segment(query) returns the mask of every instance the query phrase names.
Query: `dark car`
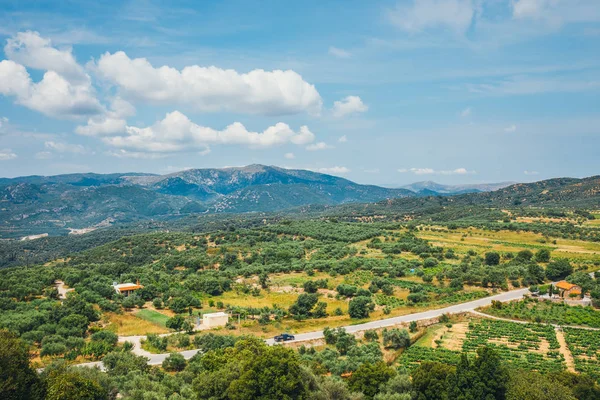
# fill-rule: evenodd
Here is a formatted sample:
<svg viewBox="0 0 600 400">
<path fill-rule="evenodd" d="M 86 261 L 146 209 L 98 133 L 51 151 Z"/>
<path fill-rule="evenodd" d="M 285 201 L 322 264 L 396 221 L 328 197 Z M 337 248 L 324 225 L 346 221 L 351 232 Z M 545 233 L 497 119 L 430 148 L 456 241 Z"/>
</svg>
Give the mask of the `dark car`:
<svg viewBox="0 0 600 400">
<path fill-rule="evenodd" d="M 273 337 L 275 342 L 279 342 L 286 341 L 295 340 L 295 337 L 296 336 L 285 333 Z"/>
</svg>

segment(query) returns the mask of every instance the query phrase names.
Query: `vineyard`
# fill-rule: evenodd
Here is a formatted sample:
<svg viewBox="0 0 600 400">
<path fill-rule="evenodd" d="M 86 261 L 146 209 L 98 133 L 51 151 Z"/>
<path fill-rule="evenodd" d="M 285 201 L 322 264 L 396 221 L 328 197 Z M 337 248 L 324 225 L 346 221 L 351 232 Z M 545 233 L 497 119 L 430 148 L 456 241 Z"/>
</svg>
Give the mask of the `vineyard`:
<svg viewBox="0 0 600 400">
<path fill-rule="evenodd" d="M 466 340 L 463 344 L 463 351 L 474 352 L 480 347 L 487 345 L 495 347 L 500 353 L 502 358 L 514 364 L 520 368 L 537 370 L 541 372 L 564 370 L 564 357 L 558 352 L 560 347 L 553 327 L 548 325 L 528 324 L 520 324 L 503 321 L 483 320 L 478 323 L 470 322 Z"/>
<path fill-rule="evenodd" d="M 483 311 L 488 314 L 500 317 L 514 319 L 537 322 L 552 323 L 562 325 L 583 325 L 596 328 L 600 328 L 600 313 L 591 307 L 575 306 L 570 306 L 563 303 L 555 303 L 547 301 L 529 300 L 500 304 L 500 308 L 492 307 L 486 307 Z"/>
<path fill-rule="evenodd" d="M 600 381 L 600 331 L 595 331 L 582 329 L 568 328 L 564 328 L 565 337 L 568 346 L 573 356 L 575 363 L 575 367 L 578 372 L 584 372 Z"/>
<path fill-rule="evenodd" d="M 470 354 L 474 354 L 478 348 L 486 346 L 494 347 L 500 354 L 501 358 L 520 368 L 542 372 L 561 371 L 565 369 L 564 357 L 559 351 L 560 347 L 553 327 L 548 325 L 528 324 L 523 324 L 491 320 L 481 320 L 468 323 L 468 330 L 462 344 L 462 350 Z M 437 340 L 438 348 L 432 348 L 416 345 L 411 347 L 401 355 L 401 364 L 410 370 L 423 361 L 438 361 L 443 363 L 455 365 L 459 360 L 460 352 L 445 349 L 443 340 Z"/>
</svg>

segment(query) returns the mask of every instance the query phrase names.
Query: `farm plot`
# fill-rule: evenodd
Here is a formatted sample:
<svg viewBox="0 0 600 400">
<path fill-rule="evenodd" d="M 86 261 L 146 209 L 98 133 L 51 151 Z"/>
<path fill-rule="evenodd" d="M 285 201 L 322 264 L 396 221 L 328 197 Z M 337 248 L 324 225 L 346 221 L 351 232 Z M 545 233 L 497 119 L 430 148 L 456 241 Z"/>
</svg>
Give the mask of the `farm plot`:
<svg viewBox="0 0 600 400">
<path fill-rule="evenodd" d="M 565 338 L 568 346 L 574 359 L 575 365 L 575 369 L 579 372 L 583 372 L 588 374 L 594 378 L 600 381 L 600 331 L 596 331 L 572 328 L 564 328 Z"/>
<path fill-rule="evenodd" d="M 481 311 L 491 315 L 512 319 L 518 319 L 528 321 L 551 323 L 563 325 L 585 325 L 591 327 L 600 328 L 600 312 L 591 307 L 577 306 L 572 306 L 561 303 L 554 303 L 550 301 L 540 301 L 536 300 L 527 300 L 502 304 L 501 308 L 487 307 Z"/>
<path fill-rule="evenodd" d="M 560 345 L 557 340 L 554 328 L 548 325 L 528 324 L 522 324 L 492 320 L 483 320 L 479 322 L 471 322 L 463 346 L 463 351 L 474 352 L 480 347 L 487 345 L 494 347 L 498 350 L 502 358 L 514 364 L 520 368 L 537 370 L 541 372 L 558 371 L 565 369 L 564 358 L 559 351 Z"/>
<path fill-rule="evenodd" d="M 410 370 L 423 361 L 438 361 L 455 365 L 460 357 L 460 350 L 472 355 L 481 347 L 488 346 L 495 348 L 503 359 L 519 368 L 535 370 L 542 372 L 561 371 L 565 369 L 565 363 L 563 355 L 559 351 L 560 345 L 556 338 L 556 334 L 552 326 L 532 324 L 523 324 L 492 320 L 471 320 L 466 328 L 459 324 L 445 328 L 434 339 L 432 344 L 435 348 L 414 345 L 402 354 L 401 364 Z"/>
</svg>

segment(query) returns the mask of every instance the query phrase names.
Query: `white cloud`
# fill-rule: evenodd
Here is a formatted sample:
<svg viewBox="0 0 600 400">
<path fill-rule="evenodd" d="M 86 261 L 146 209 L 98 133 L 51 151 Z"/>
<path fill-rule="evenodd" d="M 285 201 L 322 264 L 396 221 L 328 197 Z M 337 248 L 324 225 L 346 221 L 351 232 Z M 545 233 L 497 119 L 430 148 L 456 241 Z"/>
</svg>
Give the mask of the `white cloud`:
<svg viewBox="0 0 600 400">
<path fill-rule="evenodd" d="M 497 96 L 512 95 L 524 95 L 555 92 L 578 92 L 596 90 L 600 89 L 600 81 L 581 78 L 570 79 L 566 78 L 559 78 L 553 79 L 549 78 L 541 79 L 532 78 L 525 76 L 514 77 L 500 81 L 478 84 L 467 84 L 466 87 L 469 92 L 484 95 L 493 95 Z"/>
<path fill-rule="evenodd" d="M 347 141 L 348 140 L 346 135 L 342 135 L 344 136 L 339 137 L 338 142 L 342 143 L 346 143 Z"/>
<path fill-rule="evenodd" d="M 517 130 L 517 126 L 513 124 L 509 126 L 504 129 L 505 132 L 510 133 L 515 132 Z"/>
<path fill-rule="evenodd" d="M 96 98 L 90 85 L 74 85 L 60 75 L 53 71 L 47 71 L 40 82 L 34 83 L 24 66 L 9 60 L 2 60 L 0 64 L 0 94 L 7 96 L 14 96 L 18 104 L 52 117 L 61 118 L 77 118 L 83 116 L 97 114 L 102 112 L 102 107 Z"/>
<path fill-rule="evenodd" d="M 80 145 L 66 143 L 50 141 L 45 141 L 44 145 L 47 150 L 52 150 L 61 153 L 66 153 L 83 154 L 88 153 L 84 146 Z"/>
<path fill-rule="evenodd" d="M 76 127 L 75 132 L 82 135 L 89 136 L 109 136 L 124 133 L 126 129 L 126 122 L 125 118 L 135 115 L 136 110 L 130 103 L 117 96 L 111 103 L 110 110 L 108 110 L 102 114 L 88 119 L 87 125 Z"/>
<path fill-rule="evenodd" d="M 468 107 L 461 111 L 460 116 L 464 118 L 470 116 L 472 113 L 472 108 L 470 107 Z"/>
<path fill-rule="evenodd" d="M 291 153 L 287 153 L 283 156 L 287 159 L 295 159 L 295 155 L 294 154 L 290 152 Z"/>
<path fill-rule="evenodd" d="M 531 171 L 525 170 L 524 173 L 526 175 L 537 175 L 540 173 L 537 171 Z"/>
<path fill-rule="evenodd" d="M 333 117 L 340 118 L 350 114 L 357 113 L 365 112 L 368 110 L 368 106 L 364 104 L 359 96 L 348 96 L 343 99 L 339 101 L 335 101 L 332 111 Z"/>
<path fill-rule="evenodd" d="M 329 54 L 334 56 L 338 58 L 342 58 L 347 59 L 345 58 L 349 58 L 353 55 L 351 53 L 343 49 L 331 46 L 330 48 L 329 46 Z"/>
<path fill-rule="evenodd" d="M 168 154 L 154 153 L 129 151 L 122 149 L 118 149 L 120 150 L 106 152 L 107 155 L 119 158 L 145 159 L 156 159 L 163 158 L 168 156 Z"/>
<path fill-rule="evenodd" d="M 352 171 L 349 168 L 341 166 L 332 166 L 334 167 L 313 168 L 309 168 L 310 170 L 321 173 L 339 175 L 347 174 L 348 173 Z"/>
<path fill-rule="evenodd" d="M 288 143 L 303 145 L 314 139 L 314 134 L 304 125 L 298 132 L 294 132 L 287 124 L 279 123 L 269 127 L 262 132 L 250 132 L 239 121 L 232 124 L 221 131 L 195 124 L 179 111 L 174 111 L 166 115 L 164 119 L 149 127 L 143 128 L 127 126 L 124 134 L 103 138 L 104 143 L 128 152 L 155 153 L 169 153 L 189 151 L 198 151 L 206 153 L 212 145 L 242 145 L 251 148 L 266 148 Z M 135 156 L 128 153 L 120 153 L 116 156 L 131 157 Z"/>
<path fill-rule="evenodd" d="M 315 135 L 309 130 L 307 126 L 302 126 L 297 134 L 291 136 L 290 139 L 291 143 L 298 145 L 305 145 L 311 143 L 315 140 Z"/>
<path fill-rule="evenodd" d="M 103 113 L 103 108 L 96 98 L 94 89 L 91 85 L 91 80 L 84 70 L 76 61 L 72 54 L 70 49 L 59 50 L 51 46 L 51 42 L 47 39 L 42 38 L 37 32 L 20 32 L 8 39 L 4 50 L 9 59 L 0 61 L 0 95 L 16 97 L 16 103 L 49 116 L 62 119 L 75 118 Z M 41 80 L 37 82 L 33 81 L 26 67 L 35 69 L 46 70 Z"/>
<path fill-rule="evenodd" d="M 11 160 L 17 158 L 17 155 L 10 149 L 2 149 L 4 150 L 0 150 L 0 161 L 4 161 Z"/>
<path fill-rule="evenodd" d="M 434 174 L 436 171 L 430 168 L 410 168 L 410 171 L 417 175 Z"/>
<path fill-rule="evenodd" d="M 392 23 L 404 31 L 411 33 L 416 33 L 428 28 L 434 28 L 441 27 L 448 28 L 458 33 L 464 33 L 471 25 L 476 10 L 472 0 L 414 0 L 409 4 L 405 1 L 398 4 L 394 10 L 390 11 L 388 15 Z"/>
<path fill-rule="evenodd" d="M 322 142 L 319 142 L 306 146 L 306 150 L 311 151 L 317 151 L 329 149 L 333 148 L 333 146 L 326 144 L 328 143 Z"/>
<path fill-rule="evenodd" d="M 284 71 L 280 70 L 268 71 L 256 69 L 242 75 L 234 70 L 225 70 L 214 66 L 204 67 L 196 65 L 188 66 L 180 70 L 167 66 L 156 68 L 145 58 L 130 59 L 124 52 L 120 51 L 113 54 L 105 53 L 96 64 L 96 69 L 101 76 L 118 86 L 123 94 L 131 98 L 162 104 L 177 104 L 188 105 L 202 111 L 226 111 L 270 115 L 294 114 L 304 112 L 319 114 L 322 106 L 322 99 L 314 86 L 308 83 L 297 73 L 291 70 Z"/>
<path fill-rule="evenodd" d="M 451 170 L 437 170 L 430 168 L 416 168 L 403 168 L 396 170 L 400 173 L 405 173 L 410 172 L 416 175 L 431 175 L 435 174 L 440 175 L 459 175 L 474 174 L 477 172 L 468 170 L 465 168 L 458 168 Z"/>
<path fill-rule="evenodd" d="M 40 151 L 42 152 L 37 152 L 34 157 L 39 160 L 50 159 L 54 156 L 53 155 L 51 152 L 47 151 Z"/>
<path fill-rule="evenodd" d="M 27 31 L 25 32 L 20 32 L 8 39 L 4 50 L 8 58 L 24 66 L 40 70 L 54 71 L 71 82 L 78 83 L 87 83 L 90 79 L 83 69 L 76 61 L 70 48 L 59 50 L 53 47 L 50 40 L 40 36 L 38 32 Z"/>
</svg>

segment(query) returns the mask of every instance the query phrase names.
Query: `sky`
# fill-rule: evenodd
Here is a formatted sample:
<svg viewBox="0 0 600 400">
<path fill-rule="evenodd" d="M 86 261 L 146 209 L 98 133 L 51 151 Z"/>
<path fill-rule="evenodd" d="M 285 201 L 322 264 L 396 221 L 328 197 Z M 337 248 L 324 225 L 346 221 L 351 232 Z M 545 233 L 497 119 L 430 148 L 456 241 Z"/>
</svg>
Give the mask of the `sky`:
<svg viewBox="0 0 600 400">
<path fill-rule="evenodd" d="M 362 183 L 397 185 L 426 180 L 450 184 L 510 181 L 524 182 L 564 176 L 577 177 L 600 175 L 600 0 L 538 0 L 250 1 L 49 1 L 0 1 L 0 177 L 88 172 L 149 172 L 163 174 L 190 168 L 206 168 L 260 164 L 306 169 L 340 176 Z"/>
</svg>

